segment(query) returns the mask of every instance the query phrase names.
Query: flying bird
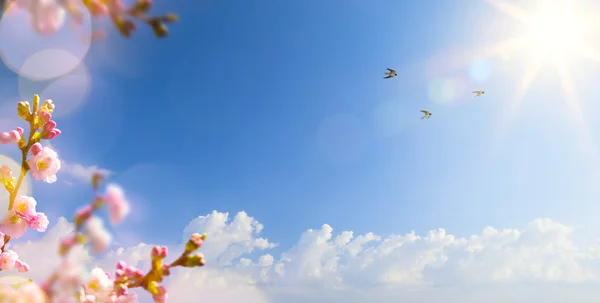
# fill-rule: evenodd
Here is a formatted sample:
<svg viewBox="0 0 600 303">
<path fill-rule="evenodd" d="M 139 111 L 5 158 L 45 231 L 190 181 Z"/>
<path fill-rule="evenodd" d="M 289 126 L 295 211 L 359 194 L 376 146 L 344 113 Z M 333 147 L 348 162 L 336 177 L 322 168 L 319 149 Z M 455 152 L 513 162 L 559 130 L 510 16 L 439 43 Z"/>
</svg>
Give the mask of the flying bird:
<svg viewBox="0 0 600 303">
<path fill-rule="evenodd" d="M 481 96 L 486 92 L 482 91 L 473 91 L 472 93 L 476 94 L 475 97 L 477 97 Z"/>
<path fill-rule="evenodd" d="M 394 77 L 397 76 L 397 72 L 394 70 L 390 68 L 387 68 L 388 72 L 385 73 L 386 77 L 383 78 L 385 79 L 389 79 Z"/>
<path fill-rule="evenodd" d="M 421 110 L 422 113 L 424 113 L 424 116 L 420 119 L 429 119 L 431 117 L 432 113 L 428 111 L 424 110 Z"/>
</svg>

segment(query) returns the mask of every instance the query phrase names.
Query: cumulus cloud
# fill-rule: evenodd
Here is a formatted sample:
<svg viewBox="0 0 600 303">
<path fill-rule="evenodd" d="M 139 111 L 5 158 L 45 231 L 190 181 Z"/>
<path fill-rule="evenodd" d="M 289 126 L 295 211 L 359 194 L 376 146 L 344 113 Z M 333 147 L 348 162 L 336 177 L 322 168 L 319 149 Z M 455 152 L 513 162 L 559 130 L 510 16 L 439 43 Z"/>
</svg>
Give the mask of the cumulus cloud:
<svg viewBox="0 0 600 303">
<path fill-rule="evenodd" d="M 105 175 L 105 177 L 113 173 L 110 170 L 98 167 L 97 165 L 91 165 L 87 166 L 82 164 L 76 163 L 67 162 L 63 159 L 61 159 L 61 169 L 60 173 L 66 174 L 70 176 L 75 180 L 79 182 L 86 183 L 90 182 L 92 175 L 97 172 Z"/>
<path fill-rule="evenodd" d="M 100 167 L 96 165 L 86 165 L 78 163 L 66 161 L 62 157 L 59 149 L 54 145 L 47 141 L 43 143 L 44 145 L 56 151 L 59 155 L 61 162 L 61 169 L 59 172 L 60 175 L 67 175 L 74 181 L 85 183 L 90 183 L 91 177 L 94 173 L 100 173 L 106 176 L 113 174 L 113 172 L 107 169 Z M 68 185 L 72 185 L 73 182 L 65 181 Z"/>
<path fill-rule="evenodd" d="M 174 270 L 167 283 L 171 293 L 169 302 L 181 303 L 202 301 L 231 303 L 238 302 L 260 303 L 331 302 L 522 302 L 590 302 L 600 294 L 600 290 L 593 286 L 600 278 L 600 246 L 597 242 L 579 246 L 572 240 L 574 229 L 549 219 L 536 219 L 520 229 L 497 229 L 487 226 L 482 232 L 463 238 L 454 236 L 441 229 L 433 230 L 424 235 L 409 234 L 395 234 L 384 237 L 371 233 L 356 235 L 350 231 L 335 232 L 327 223 L 320 228 L 306 230 L 294 245 L 277 254 L 273 250 L 277 244 L 259 236 L 264 226 L 243 211 L 230 218 L 229 214 L 214 211 L 208 215 L 198 217 L 190 222 L 183 232 L 184 241 L 193 232 L 210 234 L 202 249 L 210 263 L 204 268 Z M 13 248 L 34 267 L 27 277 L 38 278 L 50 269 L 54 254 L 49 248 L 54 248 L 59 235 L 70 232 L 71 225 L 62 219 L 40 240 L 17 245 Z M 81 250 L 78 257 L 89 266 L 99 266 L 110 272 L 114 272 L 114 264 L 119 260 L 148 269 L 147 257 L 152 245 L 142 243 L 133 247 L 116 249 L 95 260 Z M 49 253 L 48 258 L 36 258 L 41 250 Z M 171 247 L 171 253 L 181 252 L 180 247 Z"/>
</svg>

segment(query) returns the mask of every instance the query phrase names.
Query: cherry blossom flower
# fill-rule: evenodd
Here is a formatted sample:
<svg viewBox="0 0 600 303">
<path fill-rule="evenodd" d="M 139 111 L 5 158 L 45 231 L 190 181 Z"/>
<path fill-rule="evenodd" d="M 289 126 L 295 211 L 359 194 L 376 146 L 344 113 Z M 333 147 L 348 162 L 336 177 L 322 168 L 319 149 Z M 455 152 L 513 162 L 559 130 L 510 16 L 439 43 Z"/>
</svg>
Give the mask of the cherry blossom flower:
<svg viewBox="0 0 600 303">
<path fill-rule="evenodd" d="M 39 212 L 29 218 L 27 222 L 28 222 L 29 226 L 39 232 L 43 232 L 46 231 L 47 227 L 48 227 L 49 221 L 47 217 L 44 213 Z"/>
<path fill-rule="evenodd" d="M 20 238 L 26 232 L 28 225 L 27 220 L 18 215 L 14 210 L 9 210 L 6 214 L 4 218 L 0 222 L 0 231 L 6 235 L 12 238 Z"/>
<path fill-rule="evenodd" d="M 85 292 L 89 295 L 93 295 L 97 299 L 103 299 L 108 297 L 111 293 L 114 287 L 114 282 L 110 278 L 105 271 L 100 268 L 94 268 L 91 272 L 91 278 L 85 286 Z"/>
<path fill-rule="evenodd" d="M 37 147 L 35 149 L 39 153 L 32 153 L 32 157 L 28 161 L 28 163 L 31 168 L 30 172 L 32 177 L 36 180 L 41 180 L 47 183 L 53 183 L 57 181 L 56 174 L 61 168 L 61 163 L 56 152 L 48 147 L 41 148 Z"/>
<path fill-rule="evenodd" d="M 108 184 L 104 198 L 108 208 L 108 212 L 110 221 L 114 224 L 120 223 L 124 217 L 128 215 L 130 211 L 130 207 L 129 203 L 125 198 L 122 188 L 117 185 L 113 184 Z"/>
<path fill-rule="evenodd" d="M 3 251 L 5 252 L 0 253 L 0 269 L 3 270 L 10 270 L 15 267 L 16 261 L 18 260 L 18 256 L 16 252 L 9 250 Z"/>
<path fill-rule="evenodd" d="M 107 248 L 109 244 L 111 239 L 111 235 L 105 230 L 103 222 L 99 218 L 93 217 L 88 220 L 87 225 L 87 235 L 91 241 L 91 245 L 93 249 L 97 254 L 103 251 Z"/>
<path fill-rule="evenodd" d="M 23 196 L 18 196 L 15 200 L 13 205 L 13 209 L 15 213 L 22 217 L 22 218 L 27 219 L 35 215 L 36 213 L 36 207 L 37 203 L 35 199 L 32 197 L 21 195 Z"/>
</svg>

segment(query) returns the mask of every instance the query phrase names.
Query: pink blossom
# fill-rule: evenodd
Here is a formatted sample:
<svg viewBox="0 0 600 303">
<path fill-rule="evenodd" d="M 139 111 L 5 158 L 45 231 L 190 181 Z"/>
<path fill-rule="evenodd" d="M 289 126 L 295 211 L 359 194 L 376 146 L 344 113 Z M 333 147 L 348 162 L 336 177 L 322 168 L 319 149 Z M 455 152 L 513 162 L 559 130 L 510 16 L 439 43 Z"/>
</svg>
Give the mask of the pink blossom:
<svg viewBox="0 0 600 303">
<path fill-rule="evenodd" d="M 6 183 L 14 180 L 14 178 L 12 174 L 12 170 L 6 165 L 2 165 L 4 166 L 0 167 L 0 182 L 4 184 Z"/>
<path fill-rule="evenodd" d="M 17 214 L 23 218 L 28 219 L 36 214 L 36 207 L 37 203 L 35 199 L 32 197 L 21 195 L 16 198 L 13 205 L 13 209 Z"/>
<path fill-rule="evenodd" d="M 21 237 L 26 231 L 28 226 L 28 222 L 23 218 L 17 214 L 14 210 L 9 210 L 6 214 L 4 218 L 0 222 L 0 231 L 6 235 L 16 239 Z"/>
<path fill-rule="evenodd" d="M 31 168 L 31 176 L 36 180 L 41 180 L 48 183 L 53 183 L 57 180 L 56 173 L 61 169 L 61 163 L 56 152 L 48 147 L 43 147 L 43 149 L 38 153 L 32 156 L 28 161 L 28 163 Z"/>
<path fill-rule="evenodd" d="M 92 247 L 95 252 L 99 253 L 105 250 L 108 246 L 110 242 L 111 238 L 110 234 L 105 230 L 102 220 L 95 217 L 93 217 L 88 220 L 87 225 L 87 231 L 86 229 L 87 234 L 90 239 Z"/>
<path fill-rule="evenodd" d="M 83 273 L 82 267 L 77 266 L 70 261 L 62 262 L 62 266 L 60 266 L 57 273 L 58 281 L 57 281 L 64 290 L 68 290 L 73 293 L 81 288 L 82 281 L 81 280 Z"/>
<path fill-rule="evenodd" d="M 30 270 L 30 266 L 26 263 L 18 259 L 15 262 L 15 267 L 16 267 L 18 271 L 22 273 L 27 272 Z"/>
<path fill-rule="evenodd" d="M 15 264 L 18 259 L 18 255 L 13 251 L 9 250 L 3 251 L 5 252 L 0 253 L 0 269 L 5 271 L 10 270 L 14 268 Z"/>
<path fill-rule="evenodd" d="M 122 221 L 122 220 L 130 211 L 130 206 L 124 195 L 124 193 L 121 187 L 112 183 L 107 186 L 106 192 L 104 196 L 108 209 L 109 218 L 112 224 L 116 224 Z"/>
<path fill-rule="evenodd" d="M 110 279 L 102 269 L 98 268 L 94 268 L 91 272 L 91 277 L 85 287 L 86 294 L 93 295 L 98 299 L 102 299 L 108 297 L 112 291 L 114 286 L 114 282 Z"/>
<path fill-rule="evenodd" d="M 44 213 L 39 212 L 29 218 L 28 221 L 29 226 L 39 232 L 42 232 L 46 231 L 47 227 L 48 227 L 49 221 L 47 217 Z"/>
<path fill-rule="evenodd" d="M 31 15 L 31 22 L 34 29 L 39 33 L 45 35 L 50 35 L 56 33 L 62 26 L 64 22 L 66 12 L 61 6 L 54 1 L 35 1 L 28 8 Z"/>
</svg>

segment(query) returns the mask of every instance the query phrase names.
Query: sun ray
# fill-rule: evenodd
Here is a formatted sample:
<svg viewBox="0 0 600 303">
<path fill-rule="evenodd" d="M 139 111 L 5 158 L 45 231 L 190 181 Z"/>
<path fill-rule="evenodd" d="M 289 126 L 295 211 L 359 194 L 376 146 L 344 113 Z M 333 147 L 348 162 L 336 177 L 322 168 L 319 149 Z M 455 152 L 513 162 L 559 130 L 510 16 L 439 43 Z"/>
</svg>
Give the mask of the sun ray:
<svg viewBox="0 0 600 303">
<path fill-rule="evenodd" d="M 559 61 L 557 64 L 558 73 L 563 89 L 565 100 L 565 104 L 570 115 L 574 121 L 577 133 L 581 136 L 582 149 L 589 154 L 593 166 L 600 169 L 600 153 L 594 138 L 583 114 L 583 110 L 581 106 L 570 70 L 565 65 L 564 61 Z"/>
<path fill-rule="evenodd" d="M 506 134 L 509 122 L 513 119 L 533 81 L 537 76 L 542 65 L 549 63 L 556 67 L 569 117 L 573 120 L 577 135 L 581 138 L 582 147 L 593 161 L 593 165 L 600 171 L 600 153 L 591 130 L 587 125 L 571 72 L 566 63 L 574 56 L 578 56 L 596 63 L 600 63 L 600 53 L 594 50 L 589 43 L 595 36 L 591 35 L 600 27 L 600 19 L 597 12 L 579 8 L 576 1 L 548 1 L 538 4 L 536 11 L 529 11 L 504 0 L 483 0 L 502 13 L 522 23 L 524 30 L 522 37 L 525 41 L 521 41 L 519 51 L 529 51 L 532 55 L 532 63 L 527 66 L 514 97 L 510 101 L 506 116 L 499 121 L 491 151 L 493 157 L 500 143 Z"/>
<path fill-rule="evenodd" d="M 511 100 L 509 104 L 508 113 L 506 118 L 511 121 L 516 112 L 519 108 L 523 100 L 531 85 L 535 79 L 539 72 L 542 66 L 545 59 L 544 57 L 538 57 L 529 65 L 525 71 L 514 97 Z"/>
<path fill-rule="evenodd" d="M 490 136 L 494 139 L 491 144 L 490 155 L 489 154 L 490 159 L 494 159 L 499 154 L 497 154 L 500 144 L 507 134 L 508 127 L 513 119 L 531 85 L 541 69 L 544 58 L 540 57 L 529 65 L 528 66 L 514 95 L 511 99 L 507 111 L 499 121 L 498 125 L 495 128 L 494 135 Z"/>
<path fill-rule="evenodd" d="M 527 20 L 530 20 L 531 16 L 527 11 L 515 5 L 502 0 L 483 0 L 490 4 L 507 15 L 519 21 L 523 22 L 527 22 Z"/>
</svg>

